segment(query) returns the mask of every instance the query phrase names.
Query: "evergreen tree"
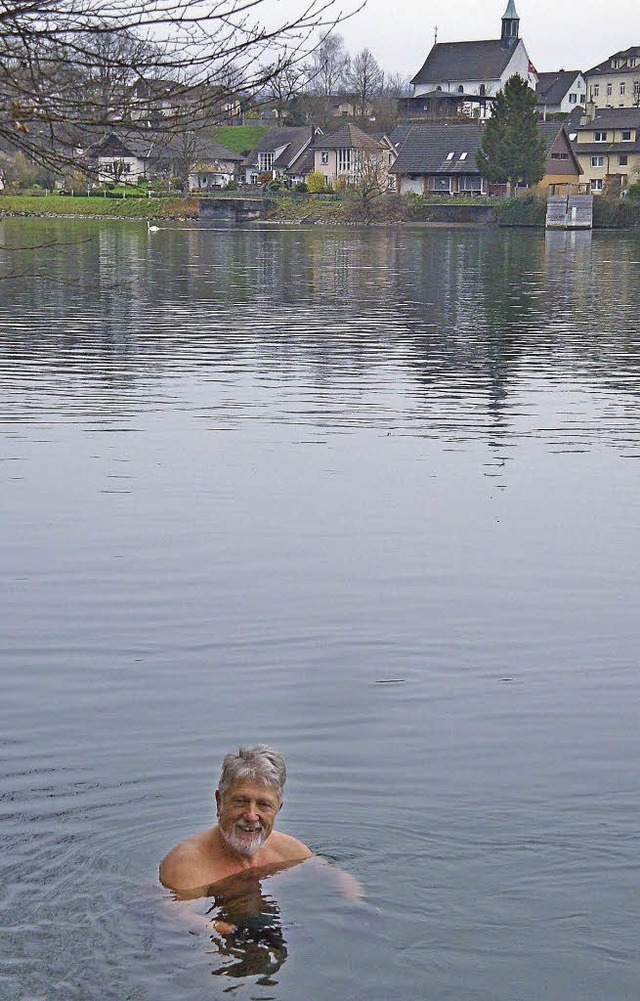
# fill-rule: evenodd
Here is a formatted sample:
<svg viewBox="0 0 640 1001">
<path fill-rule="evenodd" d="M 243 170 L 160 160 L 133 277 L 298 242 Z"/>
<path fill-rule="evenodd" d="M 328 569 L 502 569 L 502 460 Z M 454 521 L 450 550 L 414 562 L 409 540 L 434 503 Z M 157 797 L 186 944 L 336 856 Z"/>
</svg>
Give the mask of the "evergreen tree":
<svg viewBox="0 0 640 1001">
<path fill-rule="evenodd" d="M 546 155 L 545 144 L 538 131 L 535 93 L 519 75 L 513 75 L 496 95 L 491 117 L 486 124 L 481 145 L 476 155 L 476 163 L 483 177 L 493 183 L 506 183 L 509 195 L 519 180 L 529 184 L 535 184 L 543 178 Z"/>
</svg>

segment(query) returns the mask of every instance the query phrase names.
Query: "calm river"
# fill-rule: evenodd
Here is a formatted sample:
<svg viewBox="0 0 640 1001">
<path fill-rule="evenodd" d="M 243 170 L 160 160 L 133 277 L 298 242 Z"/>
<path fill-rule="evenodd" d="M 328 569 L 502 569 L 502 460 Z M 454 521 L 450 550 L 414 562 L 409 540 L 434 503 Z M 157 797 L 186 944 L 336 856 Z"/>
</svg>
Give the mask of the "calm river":
<svg viewBox="0 0 640 1001">
<path fill-rule="evenodd" d="M 0 732 L 0 995 L 14 1001 L 204 1001 L 228 995 L 249 1001 L 636 1001 L 640 995 L 639 673 L 640 607 L 640 235 L 454 229 L 204 228 L 175 223 L 152 234 L 139 222 L 7 220 L 0 223 L 0 529 L 2 598 Z M 222 755 L 239 742 L 268 741 L 284 753 L 290 775 L 279 826 L 355 875 L 366 889 L 362 902 L 346 901 L 312 862 L 264 880 L 254 894 L 269 934 L 226 944 L 178 919 L 180 909 L 156 883 L 157 862 L 178 840 L 213 823 L 212 795 Z"/>
</svg>

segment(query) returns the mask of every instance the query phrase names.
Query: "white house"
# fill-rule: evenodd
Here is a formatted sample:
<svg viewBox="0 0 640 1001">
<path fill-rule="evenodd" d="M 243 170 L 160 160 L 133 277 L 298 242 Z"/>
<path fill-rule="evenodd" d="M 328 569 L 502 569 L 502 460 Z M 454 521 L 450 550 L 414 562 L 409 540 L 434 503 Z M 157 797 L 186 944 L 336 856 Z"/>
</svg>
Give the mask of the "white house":
<svg viewBox="0 0 640 1001">
<path fill-rule="evenodd" d="M 483 119 L 490 117 L 492 101 L 498 91 L 502 89 L 509 78 L 517 73 L 535 91 L 537 80 L 537 74 L 519 34 L 519 21 L 514 0 L 509 0 L 502 20 L 500 39 L 439 43 L 434 44 L 424 64 L 412 80 L 413 96 L 399 103 L 410 116 L 436 109 L 444 116 L 454 114 Z"/>
</svg>

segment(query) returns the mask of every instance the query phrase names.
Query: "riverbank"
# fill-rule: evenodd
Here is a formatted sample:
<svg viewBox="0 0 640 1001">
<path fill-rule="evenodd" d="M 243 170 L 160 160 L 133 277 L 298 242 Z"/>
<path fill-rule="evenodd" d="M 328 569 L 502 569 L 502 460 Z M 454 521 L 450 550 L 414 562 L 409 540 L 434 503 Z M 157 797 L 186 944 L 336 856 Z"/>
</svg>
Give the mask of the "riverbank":
<svg viewBox="0 0 640 1001">
<path fill-rule="evenodd" d="M 391 194 L 373 198 L 350 192 L 340 196 L 293 194 L 265 197 L 261 217 L 264 221 L 297 224 L 335 225 L 424 223 L 439 224 L 488 225 L 544 228 L 546 209 L 545 199 L 530 195 L 507 199 L 470 199 Z M 144 197 L 122 196 L 22 195 L 0 194 L 0 216 L 29 217 L 85 217 L 110 219 L 199 220 L 202 200 L 197 197 Z M 627 229 L 640 227 L 640 202 L 598 197 L 594 199 L 593 228 Z M 241 195 L 207 197 L 208 204 L 242 201 Z"/>
<path fill-rule="evenodd" d="M 90 196 L 84 197 L 65 195 L 21 195 L 1 194 L 0 199 L 0 216 L 51 217 L 84 217 L 140 219 L 198 219 L 198 198 L 190 198 L 150 197 L 152 198 Z"/>
</svg>

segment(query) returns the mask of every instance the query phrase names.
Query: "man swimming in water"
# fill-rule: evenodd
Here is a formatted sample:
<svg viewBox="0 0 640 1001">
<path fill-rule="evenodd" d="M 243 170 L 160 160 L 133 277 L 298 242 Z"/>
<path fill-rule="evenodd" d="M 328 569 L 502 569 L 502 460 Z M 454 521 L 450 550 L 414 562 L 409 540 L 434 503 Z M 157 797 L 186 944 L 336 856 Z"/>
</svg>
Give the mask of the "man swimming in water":
<svg viewBox="0 0 640 1001">
<path fill-rule="evenodd" d="M 274 830 L 275 819 L 283 804 L 283 789 L 286 779 L 286 768 L 282 756 L 268 745 L 261 744 L 248 748 L 241 747 L 224 758 L 218 787 L 215 792 L 218 822 L 216 826 L 187 838 L 170 851 L 160 864 L 160 881 L 166 887 L 180 893 L 210 886 L 247 869 L 285 867 L 311 857 L 312 853 L 308 847 L 294 837 Z"/>
</svg>

